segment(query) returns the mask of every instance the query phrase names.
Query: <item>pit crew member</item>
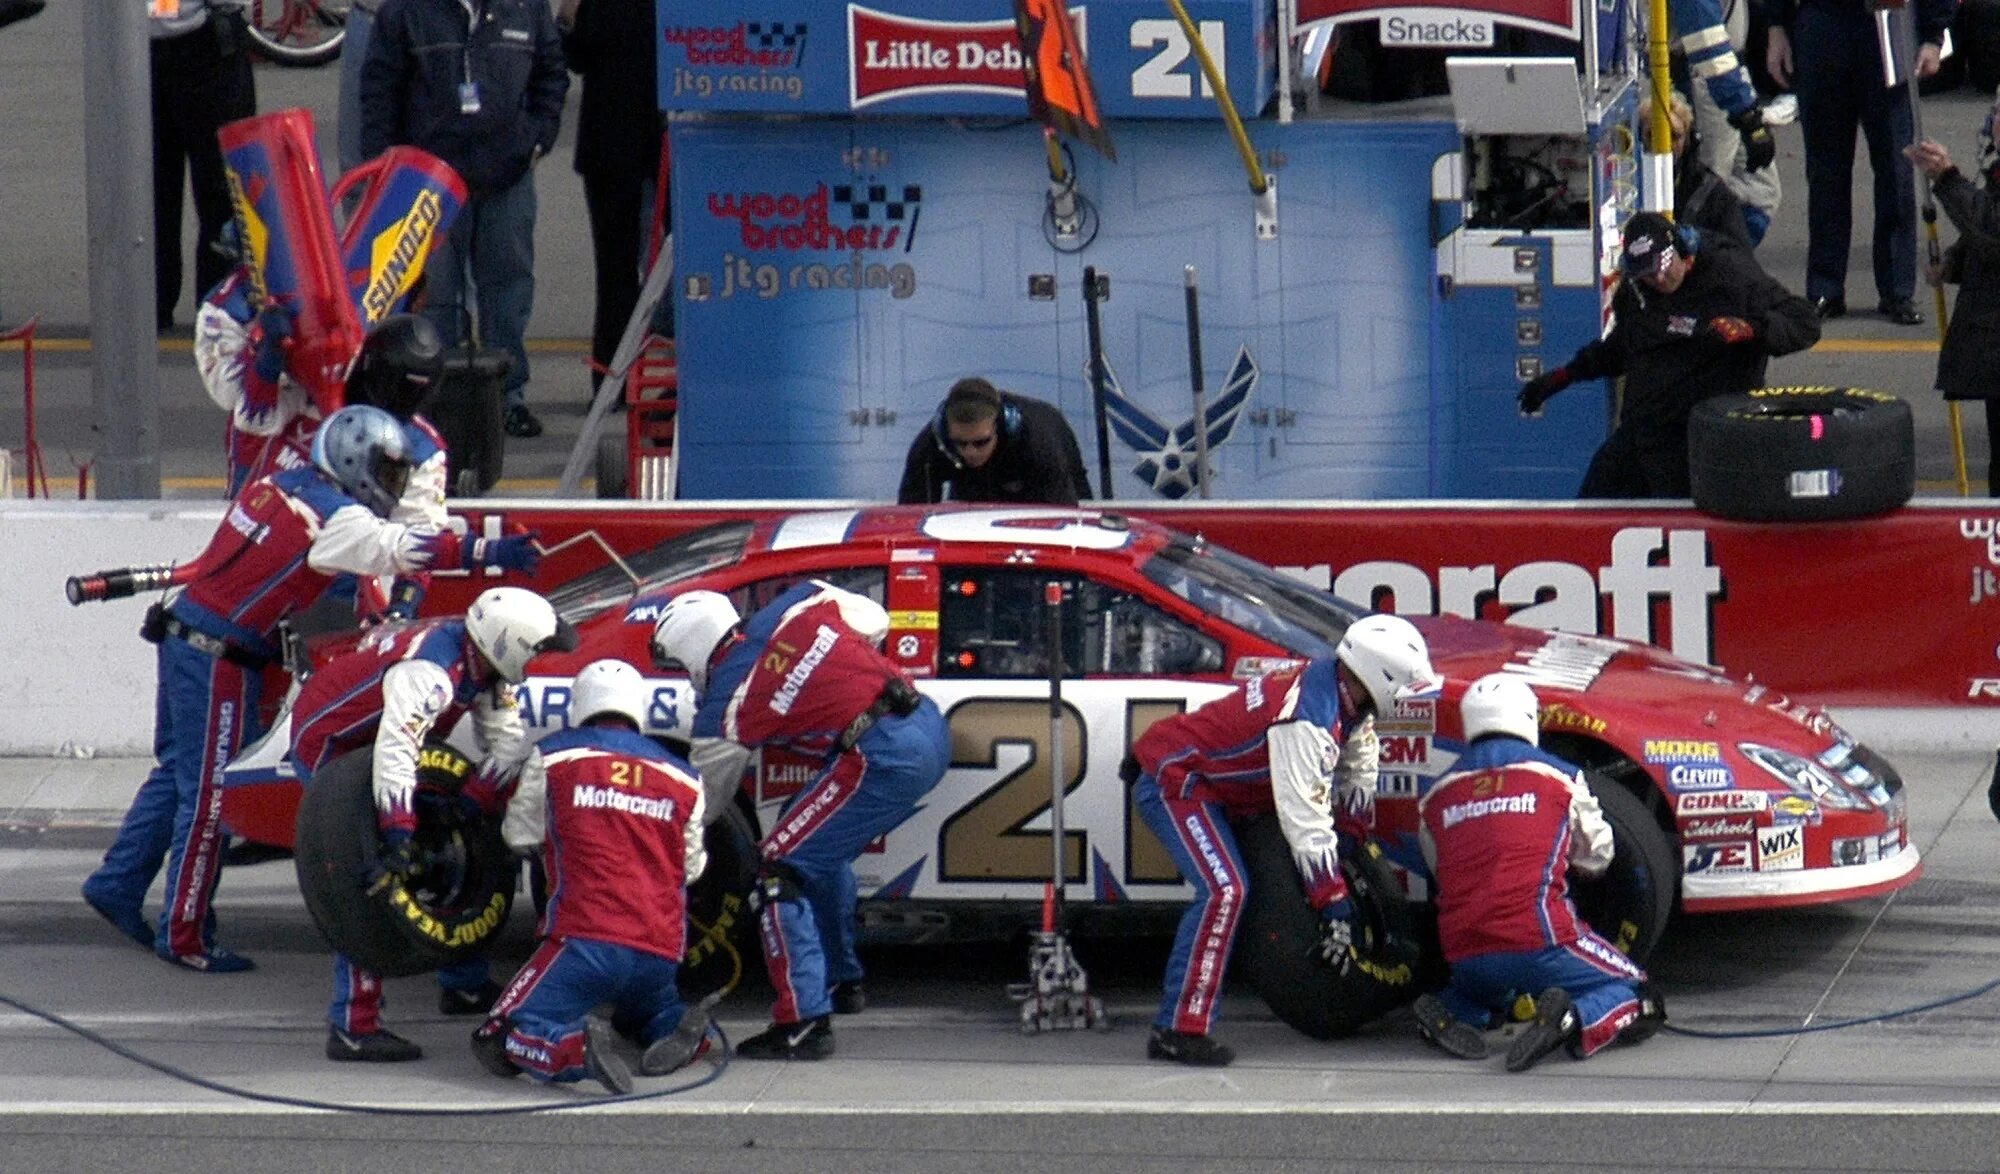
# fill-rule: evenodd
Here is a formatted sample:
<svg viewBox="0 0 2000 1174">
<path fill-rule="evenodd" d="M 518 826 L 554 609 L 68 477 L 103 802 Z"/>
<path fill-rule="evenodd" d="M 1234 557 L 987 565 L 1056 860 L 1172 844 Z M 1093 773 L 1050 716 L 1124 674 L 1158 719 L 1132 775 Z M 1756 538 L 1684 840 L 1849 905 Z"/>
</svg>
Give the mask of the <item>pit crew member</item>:
<svg viewBox="0 0 2000 1174">
<path fill-rule="evenodd" d="M 523 1069 L 538 1081 L 572 1082 L 589 1075 L 617 1094 L 632 1090 L 630 1067 L 612 1049 L 610 1028 L 588 1015 L 599 1004 L 614 1004 L 613 1024 L 633 1034 L 645 1048 L 640 1071 L 660 1076 L 688 1064 L 708 1043 L 708 1011 L 684 1007 L 676 979 L 686 944 L 686 888 L 707 865 L 702 839 L 704 788 L 692 767 L 641 733 L 651 690 L 636 668 L 618 659 L 592 661 L 575 676 L 570 693 L 574 728 L 543 738 L 529 754 L 505 813 L 502 836 L 517 853 L 540 853 L 552 885 L 540 927 L 542 940 L 472 1040 L 475 1054 L 489 1071 L 508 1077 Z"/>
<path fill-rule="evenodd" d="M 684 667 L 700 699 L 693 720 L 693 759 L 708 790 L 710 816 L 732 800 L 751 749 L 771 745 L 825 760 L 820 773 L 793 798 L 764 841 L 756 899 L 767 971 L 777 992 L 770 1028 L 736 1045 L 737 1056 L 762 1059 L 821 1059 L 833 1053 L 832 1012 L 862 1009 L 862 970 L 854 949 L 855 860 L 867 844 L 903 823 L 941 778 L 950 760 L 949 731 L 939 710 L 877 649 L 890 624 L 883 608 L 864 597 L 809 580 L 794 586 L 743 622 L 725 595 L 695 590 L 669 600 L 656 625 L 652 650 L 659 665 Z"/>
<path fill-rule="evenodd" d="M 208 921 L 221 848 L 219 771 L 255 734 L 265 668 L 278 658 L 278 624 L 317 599 L 337 575 L 408 575 L 438 566 L 518 565 L 520 544 L 466 542 L 451 530 L 387 521 L 409 473 L 403 428 L 381 409 L 357 405 L 335 413 L 315 437 L 312 464 L 253 481 L 232 504 L 185 587 L 149 611 L 143 634 L 160 645 L 155 741 L 157 765 L 139 789 L 105 861 L 83 885 L 84 899 L 113 925 L 166 960 L 202 972 L 250 970 L 251 961 L 215 944 Z M 167 868 L 167 906 L 156 932 L 145 925 L 140 905 L 164 857 Z"/>
<path fill-rule="evenodd" d="M 1233 939 L 1248 896 L 1248 876 L 1228 820 L 1275 809 L 1312 905 L 1322 919 L 1321 957 L 1344 974 L 1352 964 L 1352 903 L 1339 865 L 1336 815 L 1350 834 L 1364 836 L 1372 825 L 1377 748 L 1371 717 L 1393 713 L 1396 701 L 1437 687 L 1425 640 L 1409 620 L 1373 614 L 1351 624 L 1331 656 L 1255 679 L 1195 710 L 1156 723 L 1137 741 L 1121 769 L 1142 815 L 1197 893 L 1181 919 L 1165 976 L 1164 995 L 1148 1041 L 1147 1057 L 1201 1066 L 1227 1066 L 1235 1052 L 1211 1036 Z"/>
<path fill-rule="evenodd" d="M 1420 1035 L 1457 1057 L 1477 1060 L 1488 1053 L 1482 1032 L 1519 994 L 1535 994 L 1535 1016 L 1510 1045 L 1505 1061 L 1508 1071 L 1523 1072 L 1561 1046 L 1582 1059 L 1616 1040 L 1638 1043 L 1664 1023 L 1664 1007 L 1637 965 L 1584 924 L 1568 894 L 1567 869 L 1588 877 L 1601 876 L 1613 858 L 1613 834 L 1578 768 L 1538 748 L 1539 702 L 1532 688 L 1517 675 L 1495 672 L 1471 684 L 1459 706 L 1469 748 L 1419 802 L 1420 842 L 1436 882 L 1439 935 L 1451 977 L 1441 994 L 1419 996 L 1414 1004 Z"/>
</svg>

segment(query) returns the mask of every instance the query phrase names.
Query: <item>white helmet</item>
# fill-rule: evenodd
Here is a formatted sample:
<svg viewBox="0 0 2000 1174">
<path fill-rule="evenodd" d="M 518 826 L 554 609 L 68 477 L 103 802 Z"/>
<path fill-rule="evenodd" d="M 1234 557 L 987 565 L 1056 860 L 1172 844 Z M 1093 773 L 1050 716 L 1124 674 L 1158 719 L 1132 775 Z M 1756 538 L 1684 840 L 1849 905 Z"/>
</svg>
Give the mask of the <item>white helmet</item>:
<svg viewBox="0 0 2000 1174">
<path fill-rule="evenodd" d="M 573 725 L 580 725 L 597 716 L 612 714 L 629 718 L 637 729 L 644 731 L 648 694 L 645 680 L 636 668 L 622 660 L 608 658 L 590 662 L 578 672 L 572 684 L 570 711 Z"/>
<path fill-rule="evenodd" d="M 527 662 L 538 653 L 551 650 L 568 651 L 577 647 L 578 635 L 571 625 L 557 617 L 550 603 L 533 591 L 516 587 L 496 587 L 483 592 L 468 610 L 465 623 L 472 642 L 505 680 L 517 684 L 525 679 Z"/>
<path fill-rule="evenodd" d="M 686 671 L 696 691 L 704 690 L 706 673 L 714 650 L 740 622 L 740 615 L 726 596 L 712 591 L 696 590 L 677 595 L 668 602 L 656 623 L 652 643 L 655 664 L 663 668 L 678 666 Z"/>
<path fill-rule="evenodd" d="M 1391 716 L 1398 696 L 1427 692 L 1440 684 L 1431 665 L 1426 642 L 1415 626 L 1398 615 L 1372 614 L 1355 621 L 1347 629 L 1335 651 L 1336 657 L 1363 683 L 1378 719 Z"/>
<path fill-rule="evenodd" d="M 1498 671 L 1479 678 L 1470 685 L 1459 704 L 1467 743 L 1485 735 L 1500 734 L 1516 737 L 1532 745 L 1538 744 L 1539 701 L 1533 689 L 1517 675 Z"/>
</svg>

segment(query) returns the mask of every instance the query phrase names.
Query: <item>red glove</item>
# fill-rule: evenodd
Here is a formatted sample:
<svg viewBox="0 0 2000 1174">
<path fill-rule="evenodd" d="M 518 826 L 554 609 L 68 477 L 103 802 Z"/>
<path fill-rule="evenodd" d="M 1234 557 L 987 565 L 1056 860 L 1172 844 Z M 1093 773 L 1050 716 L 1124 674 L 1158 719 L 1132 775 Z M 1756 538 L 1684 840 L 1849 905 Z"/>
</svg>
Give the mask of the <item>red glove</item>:
<svg viewBox="0 0 2000 1174">
<path fill-rule="evenodd" d="M 1757 331 L 1754 325 L 1746 319 L 1732 316 L 1718 316 L 1710 320 L 1708 324 L 1709 331 L 1725 344 L 1736 344 L 1750 341 L 1757 337 Z"/>
</svg>

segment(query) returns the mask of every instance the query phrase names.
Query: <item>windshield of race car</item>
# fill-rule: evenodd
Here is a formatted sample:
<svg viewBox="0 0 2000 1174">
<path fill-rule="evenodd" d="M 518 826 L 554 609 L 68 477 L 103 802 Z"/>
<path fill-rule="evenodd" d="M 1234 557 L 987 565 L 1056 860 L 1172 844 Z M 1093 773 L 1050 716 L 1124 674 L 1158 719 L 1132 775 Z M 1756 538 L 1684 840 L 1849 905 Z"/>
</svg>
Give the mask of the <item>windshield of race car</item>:
<svg viewBox="0 0 2000 1174">
<path fill-rule="evenodd" d="M 1141 571 L 1149 579 L 1197 607 L 1237 627 L 1305 657 L 1330 655 L 1347 627 L 1362 611 L 1223 548 L 1183 538 L 1174 541 L 1146 562 Z"/>
<path fill-rule="evenodd" d="M 694 575 L 740 562 L 754 525 L 748 521 L 722 523 L 691 532 L 626 558 L 626 564 L 640 581 L 636 591 L 632 580 L 616 565 L 600 568 L 551 591 L 547 597 L 558 614 L 573 624 L 633 598 L 635 594 L 654 590 Z"/>
</svg>

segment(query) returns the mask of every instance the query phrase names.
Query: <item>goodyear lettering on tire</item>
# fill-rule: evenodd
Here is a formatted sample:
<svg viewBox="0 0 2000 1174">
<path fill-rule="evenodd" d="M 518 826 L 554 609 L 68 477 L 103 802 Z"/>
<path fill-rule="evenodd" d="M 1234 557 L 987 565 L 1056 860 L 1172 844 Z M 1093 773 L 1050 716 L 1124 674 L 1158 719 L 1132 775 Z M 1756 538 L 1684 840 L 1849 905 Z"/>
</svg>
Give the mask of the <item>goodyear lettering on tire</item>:
<svg viewBox="0 0 2000 1174">
<path fill-rule="evenodd" d="M 449 927 L 417 905 L 405 887 L 399 885 L 391 893 L 391 904 L 418 933 L 446 949 L 454 949 L 478 944 L 493 935 L 508 911 L 508 894 L 495 893 L 477 917 Z"/>
<path fill-rule="evenodd" d="M 417 763 L 418 771 L 433 770 L 440 771 L 455 779 L 463 779 L 471 771 L 473 764 L 469 758 L 449 746 L 426 745 L 420 752 Z"/>
</svg>

